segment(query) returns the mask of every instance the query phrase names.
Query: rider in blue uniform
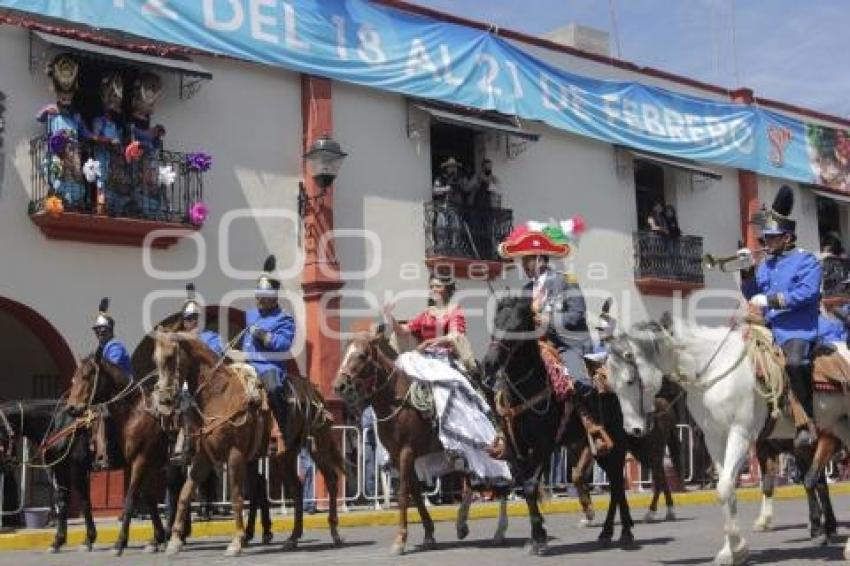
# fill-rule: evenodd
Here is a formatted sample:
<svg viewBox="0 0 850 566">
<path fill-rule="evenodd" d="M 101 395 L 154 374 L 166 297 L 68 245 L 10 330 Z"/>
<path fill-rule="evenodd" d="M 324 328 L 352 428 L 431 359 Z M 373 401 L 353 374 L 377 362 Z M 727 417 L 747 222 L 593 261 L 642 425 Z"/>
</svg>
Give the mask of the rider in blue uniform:
<svg viewBox="0 0 850 566">
<path fill-rule="evenodd" d="M 98 340 L 98 344 L 95 354 L 95 360 L 99 362 L 102 360 L 120 369 L 129 382 L 133 380 L 133 372 L 129 352 L 122 342 L 114 336 L 115 321 L 108 313 L 109 299 L 105 296 L 100 302 L 98 315 L 92 328 Z M 120 450 L 116 439 L 117 432 L 111 419 L 107 417 L 102 421 L 103 425 L 98 428 L 95 440 L 97 447 L 98 458 L 94 465 L 101 469 L 111 469 L 111 463 L 121 459 L 118 455 Z"/>
<path fill-rule="evenodd" d="M 203 343 L 219 357 L 223 357 L 225 353 L 221 338 L 218 332 L 208 329 L 200 330 L 201 326 L 199 324 L 201 311 L 201 307 L 196 298 L 196 290 L 193 283 L 186 284 L 187 299 L 183 306 L 181 313 L 180 330 L 196 334 Z"/>
<path fill-rule="evenodd" d="M 742 273 L 742 291 L 752 305 L 763 310 L 766 323 L 772 330 L 775 342 L 782 348 L 785 356 L 785 367 L 793 394 L 804 410 L 809 422 L 805 425 L 798 423 L 795 446 L 811 446 L 815 440 L 812 382 L 811 354 L 818 334 L 818 318 L 822 270 L 820 262 L 814 255 L 795 246 L 795 221 L 788 217 L 793 207 L 793 192 L 788 186 L 782 186 L 777 194 L 771 210 L 767 212 L 763 228 L 763 235 L 768 258 L 755 268 L 755 273 Z"/>
<path fill-rule="evenodd" d="M 273 277 L 276 263 L 275 257 L 271 255 L 265 260 L 264 271 L 258 279 L 255 295 L 257 307 L 246 313 L 246 329 L 243 337 L 242 350 L 246 355 L 247 361 L 256 371 L 268 394 L 269 403 L 281 433 L 285 439 L 286 431 L 287 404 L 284 386 L 286 377 L 286 359 L 295 335 L 295 323 L 293 317 L 279 306 L 278 295 L 281 282 Z"/>
</svg>

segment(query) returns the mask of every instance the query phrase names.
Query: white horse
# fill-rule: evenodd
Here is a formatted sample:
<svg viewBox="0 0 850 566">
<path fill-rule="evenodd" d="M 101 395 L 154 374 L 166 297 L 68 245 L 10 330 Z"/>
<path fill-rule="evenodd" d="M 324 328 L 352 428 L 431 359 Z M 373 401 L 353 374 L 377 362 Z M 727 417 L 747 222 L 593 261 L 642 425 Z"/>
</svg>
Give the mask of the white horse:
<svg viewBox="0 0 850 566">
<path fill-rule="evenodd" d="M 620 401 L 626 431 L 636 436 L 644 436 L 653 408 L 653 402 L 665 376 L 677 382 L 687 391 L 687 405 L 695 421 L 702 429 L 708 450 L 719 474 L 717 493 L 725 515 L 725 543 L 714 559 L 716 564 L 741 564 L 748 556 L 747 542 L 741 535 L 737 524 L 736 481 L 750 447 L 764 427 L 768 414 L 767 400 L 756 390 L 755 373 L 747 353 L 747 343 L 739 328 L 712 328 L 677 324 L 674 330 L 672 322 L 667 318 L 663 324 L 652 322 L 639 324 L 611 341 L 608 362 L 609 380 Z M 815 409 L 818 425 L 831 432 L 846 446 L 850 440 L 850 429 L 847 425 L 850 403 L 845 395 L 815 394 Z M 793 438 L 794 426 L 789 422 L 779 422 L 770 438 Z M 772 502 L 764 499 L 762 514 L 772 514 Z M 844 555 L 850 558 L 850 541 Z"/>
</svg>

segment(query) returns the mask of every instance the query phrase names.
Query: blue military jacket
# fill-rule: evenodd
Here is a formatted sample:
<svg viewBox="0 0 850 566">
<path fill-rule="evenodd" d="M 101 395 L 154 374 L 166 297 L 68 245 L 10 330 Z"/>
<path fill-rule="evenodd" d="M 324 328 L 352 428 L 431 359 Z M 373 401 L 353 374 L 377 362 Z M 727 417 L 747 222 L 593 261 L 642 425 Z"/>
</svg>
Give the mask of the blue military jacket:
<svg viewBox="0 0 850 566">
<path fill-rule="evenodd" d="M 199 339 L 207 345 L 216 355 L 220 357 L 224 355 L 224 350 L 220 336 L 217 332 L 209 330 L 199 333 Z"/>
<path fill-rule="evenodd" d="M 581 290 L 573 276 L 550 269 L 546 272 L 543 284 L 545 291 L 545 298 L 542 305 L 542 311 L 548 315 L 550 324 L 546 336 L 559 351 L 567 348 L 576 350 L 582 355 L 591 351 L 593 347 L 586 321 L 586 304 Z M 529 294 L 533 292 L 534 281 L 527 283 L 524 288 L 524 292 Z"/>
<path fill-rule="evenodd" d="M 833 316 L 828 316 L 820 313 L 818 321 L 818 333 L 817 342 L 820 344 L 846 343 L 848 334 L 844 322 Z"/>
<path fill-rule="evenodd" d="M 285 360 L 282 355 L 290 350 L 295 333 L 295 325 L 293 317 L 278 307 L 262 314 L 258 309 L 252 309 L 246 313 L 246 329 L 256 326 L 269 333 L 268 343 L 264 344 L 252 336 L 248 329 L 243 336 L 242 349 L 246 354 L 248 363 L 252 365 L 260 375 L 270 370 L 275 372 L 278 384 L 282 384 L 286 374 Z"/>
<path fill-rule="evenodd" d="M 742 291 L 748 299 L 757 294 L 765 294 L 768 299 L 768 306 L 765 310 L 765 320 L 772 330 L 776 342 L 780 345 L 791 339 L 803 339 L 814 343 L 817 337 L 820 291 L 822 276 L 822 268 L 818 259 L 811 253 L 798 248 L 794 248 L 786 252 L 771 257 L 759 265 L 754 277 L 744 281 Z"/>
<path fill-rule="evenodd" d="M 114 337 L 101 346 L 101 351 L 102 359 L 119 368 L 131 379 L 133 378 L 133 373 L 130 356 L 124 344 Z"/>
</svg>

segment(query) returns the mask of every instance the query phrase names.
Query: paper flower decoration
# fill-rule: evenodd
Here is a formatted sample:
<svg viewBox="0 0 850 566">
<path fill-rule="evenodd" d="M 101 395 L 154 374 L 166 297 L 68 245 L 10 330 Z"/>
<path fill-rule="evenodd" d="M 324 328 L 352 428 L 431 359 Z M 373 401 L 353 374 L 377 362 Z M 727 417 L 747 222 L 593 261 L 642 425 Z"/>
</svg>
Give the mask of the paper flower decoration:
<svg viewBox="0 0 850 566">
<path fill-rule="evenodd" d="M 197 152 L 195 153 L 191 153 L 186 156 L 186 164 L 190 169 L 203 172 L 207 171 L 210 169 L 212 162 L 212 157 L 204 152 Z"/>
<path fill-rule="evenodd" d="M 102 176 L 101 170 L 101 166 L 99 161 L 90 158 L 83 164 L 82 171 L 84 176 L 87 182 L 92 183 L 98 180 Z"/>
<path fill-rule="evenodd" d="M 134 141 L 127 145 L 124 153 L 126 162 L 130 163 L 137 160 L 141 157 L 143 153 L 143 149 L 139 141 Z"/>
<path fill-rule="evenodd" d="M 61 198 L 55 195 L 46 198 L 44 202 L 45 211 L 52 217 L 56 218 L 62 215 L 64 211 L 64 204 Z"/>
<path fill-rule="evenodd" d="M 209 215 L 209 209 L 202 201 L 198 201 L 193 203 L 189 211 L 189 219 L 192 224 L 196 226 L 201 226 Z"/>
<path fill-rule="evenodd" d="M 170 165 L 159 167 L 159 173 L 158 177 L 160 185 L 171 186 L 175 183 L 177 175 L 172 166 Z"/>
<path fill-rule="evenodd" d="M 56 154 L 63 154 L 69 141 L 69 137 L 67 131 L 61 130 L 50 135 L 48 143 L 51 153 Z"/>
</svg>

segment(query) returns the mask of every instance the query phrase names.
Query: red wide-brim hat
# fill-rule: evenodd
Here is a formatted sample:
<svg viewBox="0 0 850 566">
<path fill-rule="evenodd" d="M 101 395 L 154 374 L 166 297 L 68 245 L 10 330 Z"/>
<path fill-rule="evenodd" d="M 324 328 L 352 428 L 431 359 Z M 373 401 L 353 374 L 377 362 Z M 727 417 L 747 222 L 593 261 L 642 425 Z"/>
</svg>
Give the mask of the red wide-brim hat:
<svg viewBox="0 0 850 566">
<path fill-rule="evenodd" d="M 563 243 L 558 243 L 554 241 L 544 233 L 535 231 L 525 231 L 518 234 L 513 233 L 503 242 L 499 246 L 498 250 L 500 255 L 505 258 L 511 258 L 542 255 L 560 258 L 566 257 L 571 251 L 569 244 Z"/>
</svg>

